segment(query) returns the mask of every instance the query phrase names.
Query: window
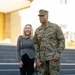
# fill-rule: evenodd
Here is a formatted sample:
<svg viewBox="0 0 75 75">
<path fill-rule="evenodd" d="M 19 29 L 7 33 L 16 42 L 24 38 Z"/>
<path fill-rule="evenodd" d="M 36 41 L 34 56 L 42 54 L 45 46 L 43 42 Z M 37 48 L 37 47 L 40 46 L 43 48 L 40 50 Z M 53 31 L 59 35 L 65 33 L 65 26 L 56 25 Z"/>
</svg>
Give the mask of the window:
<svg viewBox="0 0 75 75">
<path fill-rule="evenodd" d="M 67 0 L 60 0 L 60 3 L 63 4 L 67 4 Z"/>
</svg>

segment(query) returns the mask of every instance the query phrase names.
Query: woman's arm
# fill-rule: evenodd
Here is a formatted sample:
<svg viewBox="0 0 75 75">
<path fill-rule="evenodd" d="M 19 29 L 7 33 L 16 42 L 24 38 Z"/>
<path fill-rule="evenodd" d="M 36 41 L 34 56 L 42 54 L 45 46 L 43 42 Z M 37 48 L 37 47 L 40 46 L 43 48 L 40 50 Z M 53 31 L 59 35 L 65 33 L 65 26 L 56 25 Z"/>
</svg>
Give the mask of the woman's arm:
<svg viewBox="0 0 75 75">
<path fill-rule="evenodd" d="M 18 62 L 22 61 L 21 60 L 21 55 L 20 51 L 21 47 L 21 37 L 23 36 L 19 36 L 17 42 L 17 52 Z"/>
</svg>

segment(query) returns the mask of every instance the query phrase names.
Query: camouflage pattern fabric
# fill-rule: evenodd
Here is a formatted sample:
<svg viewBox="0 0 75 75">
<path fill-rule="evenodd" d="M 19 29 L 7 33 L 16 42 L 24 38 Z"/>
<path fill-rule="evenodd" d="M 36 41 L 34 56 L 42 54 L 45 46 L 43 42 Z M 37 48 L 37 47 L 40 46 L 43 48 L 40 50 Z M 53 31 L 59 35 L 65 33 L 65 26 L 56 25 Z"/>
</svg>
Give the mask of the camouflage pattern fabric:
<svg viewBox="0 0 75 75">
<path fill-rule="evenodd" d="M 42 60 L 40 61 L 44 61 L 53 60 L 54 55 L 56 52 L 60 52 L 60 54 L 62 50 L 63 51 L 65 47 L 65 41 L 64 36 L 60 27 L 57 25 L 53 23 L 48 22 L 48 25 L 44 28 L 42 25 L 38 28 L 37 29 L 35 32 L 34 40 L 35 44 L 35 51 L 36 57 L 38 57 Z"/>
<path fill-rule="evenodd" d="M 62 31 L 60 27 L 56 24 L 49 22 L 48 21 L 48 25 L 45 27 L 42 25 L 36 29 L 34 38 L 35 52 L 36 58 L 40 58 L 40 59 L 42 63 L 41 68 L 40 66 L 41 75 L 58 75 L 58 71 L 60 70 L 60 58 L 59 60 L 55 62 L 53 59 L 56 52 L 59 52 L 60 53 L 64 50 L 65 46 L 65 39 Z"/>
<path fill-rule="evenodd" d="M 43 62 L 41 66 L 40 67 L 40 75 L 59 75 L 58 72 L 59 74 L 60 66 L 60 61 L 59 60 L 55 62 L 51 60 L 52 61 L 47 61 Z"/>
</svg>

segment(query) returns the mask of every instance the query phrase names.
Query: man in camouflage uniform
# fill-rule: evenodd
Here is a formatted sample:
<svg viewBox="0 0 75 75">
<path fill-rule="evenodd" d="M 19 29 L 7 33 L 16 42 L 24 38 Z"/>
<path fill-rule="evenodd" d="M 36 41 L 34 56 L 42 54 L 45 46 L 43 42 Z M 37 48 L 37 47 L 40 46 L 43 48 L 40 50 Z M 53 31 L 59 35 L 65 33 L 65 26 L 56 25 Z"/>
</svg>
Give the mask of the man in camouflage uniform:
<svg viewBox="0 0 75 75">
<path fill-rule="evenodd" d="M 41 22 L 41 26 L 36 29 L 34 39 L 35 43 L 34 41 L 35 47 L 35 52 L 37 61 L 36 59 L 36 64 L 39 68 L 40 66 L 40 69 L 41 75 L 58 75 L 60 68 L 60 53 L 64 50 L 65 46 L 65 41 L 64 36 L 60 27 L 56 24 L 52 23 L 48 21 L 48 11 L 43 9 L 39 10 L 39 16 L 38 14 L 39 18 L 40 22 Z"/>
</svg>

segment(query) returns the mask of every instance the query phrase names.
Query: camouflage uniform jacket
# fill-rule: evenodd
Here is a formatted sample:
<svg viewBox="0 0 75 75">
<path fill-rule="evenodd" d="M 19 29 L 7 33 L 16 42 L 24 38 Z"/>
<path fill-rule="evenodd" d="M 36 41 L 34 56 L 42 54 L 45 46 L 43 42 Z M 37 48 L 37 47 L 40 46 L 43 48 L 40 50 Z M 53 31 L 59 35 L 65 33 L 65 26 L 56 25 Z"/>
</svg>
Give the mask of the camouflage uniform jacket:
<svg viewBox="0 0 75 75">
<path fill-rule="evenodd" d="M 40 61 L 45 61 L 52 60 L 54 56 L 54 55 L 56 52 L 60 52 L 60 54 L 62 50 L 63 51 L 65 47 L 65 41 L 64 36 L 61 29 L 58 25 L 54 24 L 55 23 L 48 22 L 48 25 L 45 27 L 42 26 L 42 25 L 36 29 L 34 39 L 35 43 L 34 41 L 35 47 L 35 51 L 36 57 L 38 57 L 42 60 Z"/>
</svg>

